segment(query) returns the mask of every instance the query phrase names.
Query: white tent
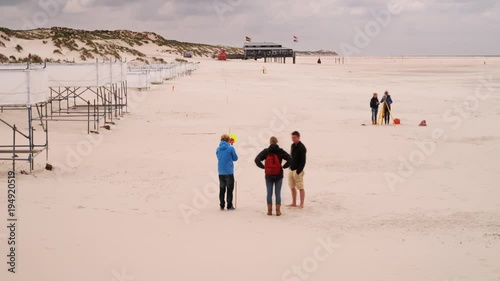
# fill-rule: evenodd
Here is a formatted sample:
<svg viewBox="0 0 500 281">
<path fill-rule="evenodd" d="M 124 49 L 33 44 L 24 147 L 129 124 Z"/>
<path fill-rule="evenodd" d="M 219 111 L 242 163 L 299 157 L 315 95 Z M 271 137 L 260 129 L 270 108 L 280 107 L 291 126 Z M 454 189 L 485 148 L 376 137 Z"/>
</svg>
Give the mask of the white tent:
<svg viewBox="0 0 500 281">
<path fill-rule="evenodd" d="M 73 64 L 69 63 L 63 64 L 51 64 L 47 66 L 49 78 L 49 86 L 52 87 L 102 87 L 114 83 L 125 81 L 126 77 L 124 74 L 124 69 L 126 72 L 126 64 L 121 62 L 117 63 L 83 63 Z"/>
<path fill-rule="evenodd" d="M 2 83 L 0 83 L 0 106 L 10 106 L 33 105 L 44 102 L 48 102 L 49 98 L 48 75 L 46 69 L 33 69 L 29 70 L 25 69 L 0 69 L 0 75 L 2 78 Z"/>
<path fill-rule="evenodd" d="M 155 84 L 161 84 L 163 83 L 162 74 L 162 70 L 160 69 L 149 69 L 148 71 L 147 69 L 148 75 L 148 79 L 150 83 Z"/>
<path fill-rule="evenodd" d="M 137 89 L 148 89 L 149 87 L 149 75 L 147 71 L 136 71 L 132 72 L 128 72 L 127 75 L 127 86 L 128 88 Z"/>
</svg>

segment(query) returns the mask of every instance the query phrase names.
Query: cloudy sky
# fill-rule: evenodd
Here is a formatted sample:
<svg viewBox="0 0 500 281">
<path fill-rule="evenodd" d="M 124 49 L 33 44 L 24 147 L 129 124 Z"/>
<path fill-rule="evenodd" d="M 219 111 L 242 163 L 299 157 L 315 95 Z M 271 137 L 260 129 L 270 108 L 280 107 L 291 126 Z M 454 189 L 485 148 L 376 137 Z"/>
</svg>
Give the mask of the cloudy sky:
<svg viewBox="0 0 500 281">
<path fill-rule="evenodd" d="M 322 49 L 336 51 L 345 55 L 500 55 L 500 0 L 205 0 L 17 0 L 0 0 L 0 26 L 16 29 L 59 26 L 83 29 L 129 29 L 137 31 L 153 31 L 169 39 L 193 42 L 239 46 L 243 44 L 245 36 L 250 36 L 253 41 L 266 41 L 275 42 L 301 50 L 313 50 Z M 298 43 L 293 43 L 293 36 L 300 38 Z"/>
</svg>

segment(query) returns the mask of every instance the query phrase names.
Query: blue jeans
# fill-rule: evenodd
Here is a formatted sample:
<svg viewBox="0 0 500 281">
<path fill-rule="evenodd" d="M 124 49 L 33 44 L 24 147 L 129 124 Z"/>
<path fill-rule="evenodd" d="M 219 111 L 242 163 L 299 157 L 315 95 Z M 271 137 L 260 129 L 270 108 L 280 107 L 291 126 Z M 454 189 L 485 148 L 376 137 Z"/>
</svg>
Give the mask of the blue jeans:
<svg viewBox="0 0 500 281">
<path fill-rule="evenodd" d="M 376 122 L 377 121 L 378 109 L 379 108 L 373 108 L 371 109 L 372 113 L 372 121 Z"/>
<path fill-rule="evenodd" d="M 267 204 L 272 204 L 273 188 L 273 186 L 275 190 L 276 204 L 277 205 L 281 205 L 281 191 L 283 180 L 283 179 L 277 180 L 279 181 L 275 181 L 268 179 L 266 179 L 267 195 Z"/>
</svg>

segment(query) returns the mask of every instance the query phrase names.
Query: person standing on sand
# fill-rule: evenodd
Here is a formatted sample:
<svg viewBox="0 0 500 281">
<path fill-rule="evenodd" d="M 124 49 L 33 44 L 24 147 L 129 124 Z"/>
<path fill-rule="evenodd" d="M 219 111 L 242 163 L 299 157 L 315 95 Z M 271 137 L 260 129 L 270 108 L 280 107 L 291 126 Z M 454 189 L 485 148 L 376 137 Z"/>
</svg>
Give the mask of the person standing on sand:
<svg viewBox="0 0 500 281">
<path fill-rule="evenodd" d="M 288 179 L 291 190 L 292 196 L 292 204 L 286 206 L 289 207 L 297 207 L 297 190 L 299 190 L 300 194 L 300 204 L 298 207 L 303 208 L 304 206 L 305 194 L 303 178 L 304 178 L 304 170 L 306 163 L 306 156 L 307 150 L 303 143 L 300 140 L 301 135 L 298 131 L 292 132 L 292 141 L 291 150 L 292 164 L 289 173 Z"/>
<path fill-rule="evenodd" d="M 281 191 L 283 179 L 283 169 L 287 169 L 291 165 L 292 160 L 290 155 L 278 146 L 278 139 L 274 136 L 270 138 L 270 146 L 257 155 L 255 162 L 258 167 L 265 170 L 265 176 L 267 191 L 267 204 L 268 210 L 267 215 L 272 216 L 272 204 L 273 188 L 275 192 L 276 204 L 276 216 L 281 216 Z M 282 167 L 282 161 L 285 160 L 286 162 Z M 262 161 L 266 161 L 263 166 Z"/>
<path fill-rule="evenodd" d="M 372 98 L 371 99 L 370 104 L 372 115 L 372 125 L 377 125 L 378 108 L 380 103 L 378 99 L 378 94 L 376 93 L 374 93 Z"/>
<path fill-rule="evenodd" d="M 387 91 L 384 94 L 383 98 L 381 99 L 380 103 L 383 104 L 384 116 L 384 120 L 386 125 L 390 124 L 391 114 L 391 106 L 393 102 L 391 97 Z"/>
<path fill-rule="evenodd" d="M 226 203 L 225 198 L 227 192 L 227 210 L 234 210 L 233 203 L 233 195 L 235 179 L 234 178 L 234 162 L 238 160 L 238 157 L 234 148 L 234 147 L 229 144 L 230 137 L 226 134 L 221 136 L 221 141 L 219 146 L 216 151 L 216 155 L 218 160 L 218 170 L 220 185 L 219 200 L 220 198 L 220 209 L 224 210 Z"/>
</svg>

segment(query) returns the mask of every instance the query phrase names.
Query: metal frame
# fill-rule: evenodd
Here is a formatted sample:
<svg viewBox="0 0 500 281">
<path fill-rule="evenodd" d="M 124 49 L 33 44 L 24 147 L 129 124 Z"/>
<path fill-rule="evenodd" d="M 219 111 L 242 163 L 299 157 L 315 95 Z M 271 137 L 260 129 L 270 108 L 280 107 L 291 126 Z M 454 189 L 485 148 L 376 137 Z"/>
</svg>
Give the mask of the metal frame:
<svg viewBox="0 0 500 281">
<path fill-rule="evenodd" d="M 190 76 L 195 69 L 196 71 L 199 67 L 199 63 L 195 63 L 189 62 L 190 63 L 156 64 L 152 64 L 150 65 L 129 67 L 128 69 L 129 73 L 148 73 L 153 70 L 160 70 L 162 71 L 161 75 L 163 80 L 170 80 L 179 77 Z M 165 75 L 167 70 L 169 75 Z M 147 82 L 153 84 L 155 83 L 149 82 Z"/>
<path fill-rule="evenodd" d="M 47 120 L 43 123 L 44 111 L 47 117 L 47 102 L 42 102 L 31 105 L 4 105 L 0 106 L 0 114 L 7 110 L 14 111 L 19 111 L 26 110 L 27 114 L 28 132 L 26 133 L 20 131 L 15 124 L 11 124 L 3 118 L 0 118 L 0 123 L 12 129 L 13 135 L 12 145 L 0 145 L 0 155 L 8 154 L 12 154 L 11 158 L 0 157 L 0 161 L 13 161 L 13 171 L 15 173 L 16 161 L 25 161 L 29 163 L 30 167 L 30 174 L 34 168 L 34 159 L 40 154 L 45 151 L 46 153 L 46 161 L 48 161 L 49 153 L 48 155 L 49 147 L 49 128 Z M 45 144 L 36 144 L 33 123 L 36 119 L 33 116 L 33 106 L 35 107 L 39 117 L 40 123 L 45 133 Z M 16 136 L 18 134 L 23 138 L 27 140 L 28 144 L 18 144 Z M 26 69 L 31 70 L 31 63 L 28 61 Z M 23 154 L 27 158 L 19 158 L 18 154 Z M 42 67 L 46 69 L 46 64 Z"/>
<path fill-rule="evenodd" d="M 114 120 L 124 116 L 128 111 L 128 90 L 126 81 L 121 82 L 113 83 L 106 86 L 78 87 L 49 87 L 50 93 L 50 98 L 49 102 L 50 106 L 50 115 L 46 116 L 51 121 L 62 122 L 66 121 L 79 122 L 87 122 L 87 133 L 95 132 L 99 132 L 101 122 L 105 125 L 110 124 L 114 124 Z M 83 94 L 91 94 L 95 99 L 84 99 Z"/>
<path fill-rule="evenodd" d="M 122 116 L 128 112 L 128 95 L 126 78 L 122 77 L 124 81 L 116 82 L 112 82 L 102 85 L 71 86 L 67 85 L 49 86 L 50 96 L 48 103 L 50 106 L 50 111 L 45 117 L 50 121 L 63 122 L 67 121 L 76 122 L 87 122 L 87 133 L 98 132 L 102 121 L 104 125 L 109 124 L 113 124 L 113 118 L 117 118 Z M 83 98 L 85 94 L 90 94 L 91 98 Z M 99 66 L 99 60 L 96 58 L 95 66 Z M 99 70 L 97 70 L 97 81 L 99 81 Z M 45 120 L 41 117 L 34 120 L 44 121 Z M 70 63 L 73 66 L 78 64 Z M 113 63 L 110 58 L 109 63 Z M 119 61 L 115 59 L 115 64 Z M 45 62 L 44 69 L 47 65 Z M 112 77 L 112 69 L 110 71 Z M 93 131 L 90 130 L 93 126 Z"/>
<path fill-rule="evenodd" d="M 44 103 L 39 103 L 34 105 L 20 106 L 4 106 L 0 107 L 2 113 L 7 110 L 26 110 L 27 114 L 28 128 L 28 132 L 23 132 L 18 129 L 16 125 L 8 122 L 2 118 L 0 118 L 0 123 L 12 129 L 13 131 L 13 140 L 12 145 L 0 145 L 0 155 L 8 154 L 12 154 L 12 158 L 8 158 L 0 157 L 0 161 L 13 161 L 13 167 L 15 167 L 15 161 L 25 161 L 29 163 L 30 167 L 30 174 L 34 168 L 34 159 L 43 152 L 46 151 L 46 161 L 48 161 L 49 155 L 48 153 L 49 149 L 49 128 L 47 118 L 44 123 L 44 113 L 47 117 L 48 107 L 46 102 Z M 45 134 L 45 144 L 36 144 L 33 123 L 35 120 L 39 120 Z M 28 144 L 19 144 L 16 135 L 18 135 L 28 141 Z M 35 107 L 39 117 L 39 119 L 33 118 L 33 106 Z M 19 155 L 25 155 L 25 157 L 19 157 Z"/>
</svg>

